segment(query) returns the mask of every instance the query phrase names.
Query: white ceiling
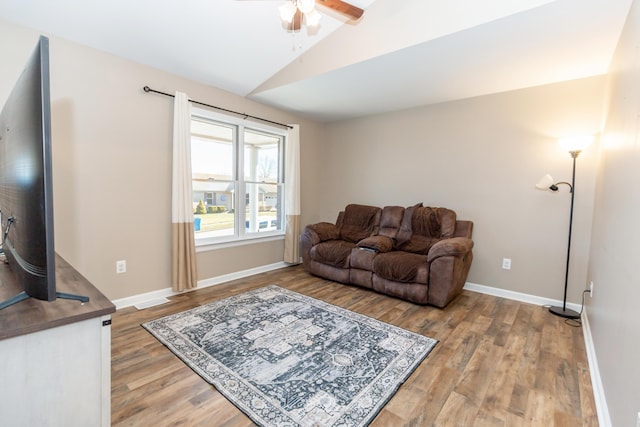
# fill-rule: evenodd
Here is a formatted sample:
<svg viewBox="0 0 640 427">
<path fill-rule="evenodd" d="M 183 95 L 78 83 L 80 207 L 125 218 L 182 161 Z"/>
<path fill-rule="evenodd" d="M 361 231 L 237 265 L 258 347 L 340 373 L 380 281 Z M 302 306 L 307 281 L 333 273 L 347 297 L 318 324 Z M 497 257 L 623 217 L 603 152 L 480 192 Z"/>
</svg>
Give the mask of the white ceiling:
<svg viewBox="0 0 640 427">
<path fill-rule="evenodd" d="M 347 23 L 345 18 L 325 8 L 317 8 L 324 14 L 319 31 L 311 36 L 304 30 L 294 36 L 281 28 L 277 8 L 283 0 L 120 0 L 98 1 L 76 0 L 0 0 L 0 19 L 36 29 L 48 35 L 58 36 L 210 85 L 320 121 L 332 121 L 597 75 L 606 73 L 631 4 L 632 0 L 384 0 L 350 0 L 352 4 L 366 9 L 362 19 L 354 24 Z M 171 92 L 181 88 L 153 88 Z"/>
</svg>

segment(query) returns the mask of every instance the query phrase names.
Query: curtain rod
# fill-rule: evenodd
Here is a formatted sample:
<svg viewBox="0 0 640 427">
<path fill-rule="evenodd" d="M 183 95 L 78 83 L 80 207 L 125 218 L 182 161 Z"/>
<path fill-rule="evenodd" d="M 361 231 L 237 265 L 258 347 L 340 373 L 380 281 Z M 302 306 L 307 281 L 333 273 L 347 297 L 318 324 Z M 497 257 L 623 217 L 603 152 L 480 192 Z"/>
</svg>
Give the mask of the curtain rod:
<svg viewBox="0 0 640 427">
<path fill-rule="evenodd" d="M 190 99 L 189 98 L 189 102 L 200 105 L 212 108 L 241 116 L 245 119 L 249 118 L 288 128 L 293 130 L 293 127 L 289 125 L 281 123 L 258 117 L 219 107 L 194 100 Z M 147 86 L 144 86 L 143 89 L 146 93 L 152 92 L 175 98 L 175 95 L 155 90 Z"/>
</svg>

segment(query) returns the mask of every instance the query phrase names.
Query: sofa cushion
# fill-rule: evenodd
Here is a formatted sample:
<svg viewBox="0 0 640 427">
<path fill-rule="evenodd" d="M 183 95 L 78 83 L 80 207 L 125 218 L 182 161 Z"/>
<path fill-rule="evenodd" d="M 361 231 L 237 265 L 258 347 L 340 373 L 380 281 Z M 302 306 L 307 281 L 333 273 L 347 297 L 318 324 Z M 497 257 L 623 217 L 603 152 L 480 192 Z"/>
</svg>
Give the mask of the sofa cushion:
<svg viewBox="0 0 640 427">
<path fill-rule="evenodd" d="M 415 210 L 413 214 L 413 218 L 411 224 L 414 233 L 429 237 L 434 237 L 440 239 L 448 239 L 452 237 L 456 229 L 456 213 L 450 209 L 442 208 L 421 207 Z"/>
<path fill-rule="evenodd" d="M 399 250 L 416 254 L 427 255 L 431 247 L 441 239 L 427 237 L 418 235 L 413 235 L 409 241 L 405 242 L 398 247 Z"/>
<path fill-rule="evenodd" d="M 379 231 L 378 230 L 378 235 L 388 237 L 394 239 L 396 236 L 400 227 L 403 217 L 405 209 L 401 206 L 387 206 L 383 208 L 381 215 Z"/>
<path fill-rule="evenodd" d="M 320 222 L 320 223 L 309 225 L 306 228 L 311 231 L 315 234 L 314 244 L 322 241 L 339 239 L 339 229 L 333 224 L 325 222 Z"/>
<path fill-rule="evenodd" d="M 358 241 L 375 234 L 378 230 L 380 219 L 380 215 L 382 210 L 378 207 L 354 204 L 350 204 L 344 209 L 344 214 L 340 216 L 340 222 L 337 224 L 340 231 L 340 239 L 353 243 L 357 243 Z"/>
<path fill-rule="evenodd" d="M 393 249 L 394 243 L 393 239 L 383 236 L 377 235 L 379 236 L 372 236 L 361 240 L 356 244 L 359 248 L 376 252 L 387 252 Z"/>
<path fill-rule="evenodd" d="M 413 283 L 427 283 L 429 266 L 428 268 L 427 256 L 400 251 L 393 251 L 391 252 L 378 254 L 373 260 L 373 270 L 376 275 L 386 279 L 400 282 Z"/>
<path fill-rule="evenodd" d="M 419 207 L 414 210 L 412 218 L 412 233 L 423 236 L 440 239 L 453 237 L 455 231 L 456 221 L 456 213 L 450 209 L 442 208 Z"/>
<path fill-rule="evenodd" d="M 416 207 L 412 209 L 406 209 L 399 238 L 404 236 L 404 240 L 398 240 L 397 245 L 399 250 L 426 255 L 434 244 L 443 239 L 452 238 L 455 232 L 456 216 L 454 211 L 444 208 Z M 410 224 L 411 231 L 410 238 L 405 231 L 408 221 L 407 215 L 411 215 L 411 220 Z"/>
<path fill-rule="evenodd" d="M 403 215 L 398 231 L 395 238 L 396 240 L 396 244 L 398 247 L 409 240 L 412 235 L 412 226 L 411 226 L 413 215 L 415 209 L 423 206 L 420 204 L 418 205 L 412 206 L 405 209 Z"/>
<path fill-rule="evenodd" d="M 331 240 L 329 241 L 322 242 L 312 247 L 310 253 L 311 259 L 318 262 L 340 268 L 349 268 L 349 255 L 351 254 L 351 250 L 357 246 L 353 243 L 340 240 Z"/>
</svg>

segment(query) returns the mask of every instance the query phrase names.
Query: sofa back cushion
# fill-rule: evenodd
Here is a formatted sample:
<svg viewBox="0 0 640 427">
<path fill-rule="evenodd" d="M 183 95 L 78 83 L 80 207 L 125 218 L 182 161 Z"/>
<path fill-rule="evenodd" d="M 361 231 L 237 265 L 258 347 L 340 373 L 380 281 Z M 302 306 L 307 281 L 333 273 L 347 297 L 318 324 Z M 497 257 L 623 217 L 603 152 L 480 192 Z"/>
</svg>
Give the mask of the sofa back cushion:
<svg viewBox="0 0 640 427">
<path fill-rule="evenodd" d="M 453 237 L 455 232 L 456 220 L 456 213 L 450 209 L 426 207 L 420 206 L 405 210 L 405 216 L 401 230 L 402 239 L 397 240 L 398 249 L 409 252 L 421 254 L 427 254 L 432 245 L 440 240 Z M 409 233 L 403 232 L 408 226 L 410 220 L 410 238 Z"/>
<path fill-rule="evenodd" d="M 386 206 L 382 210 L 378 235 L 385 236 L 390 238 L 395 239 L 400 228 L 405 210 L 404 207 L 398 206 Z"/>
<path fill-rule="evenodd" d="M 355 243 L 378 232 L 382 210 L 378 207 L 354 204 L 351 204 L 346 206 L 343 214 L 339 216 L 337 225 L 340 232 L 340 239 L 350 242 Z"/>
<path fill-rule="evenodd" d="M 413 234 L 418 234 L 427 237 L 437 238 L 441 239 L 453 237 L 455 231 L 456 219 L 456 213 L 452 210 L 444 208 L 419 207 L 413 212 L 412 223 L 412 228 Z"/>
</svg>

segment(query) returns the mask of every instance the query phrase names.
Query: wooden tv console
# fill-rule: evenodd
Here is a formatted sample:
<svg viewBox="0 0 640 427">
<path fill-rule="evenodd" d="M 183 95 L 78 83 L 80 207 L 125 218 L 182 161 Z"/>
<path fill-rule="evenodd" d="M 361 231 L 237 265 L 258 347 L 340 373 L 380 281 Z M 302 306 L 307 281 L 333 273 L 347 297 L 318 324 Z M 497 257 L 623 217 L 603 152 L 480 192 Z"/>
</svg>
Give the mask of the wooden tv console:
<svg viewBox="0 0 640 427">
<path fill-rule="evenodd" d="M 115 312 L 115 306 L 98 290 L 60 256 L 56 256 L 56 287 L 59 292 L 88 296 L 90 301 L 83 303 L 74 300 L 60 299 L 50 302 L 30 298 L 8 307 L 0 311 L 0 424 L 14 426 L 110 426 L 111 313 Z M 8 299 L 21 291 L 5 263 L 0 265 L 0 302 Z"/>
</svg>

